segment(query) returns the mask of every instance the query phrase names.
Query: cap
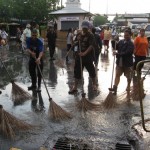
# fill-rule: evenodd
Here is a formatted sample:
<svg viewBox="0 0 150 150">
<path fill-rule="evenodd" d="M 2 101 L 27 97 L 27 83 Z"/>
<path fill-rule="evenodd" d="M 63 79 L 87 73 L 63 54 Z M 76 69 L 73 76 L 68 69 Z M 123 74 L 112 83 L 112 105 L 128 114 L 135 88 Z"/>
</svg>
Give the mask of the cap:
<svg viewBox="0 0 150 150">
<path fill-rule="evenodd" d="M 87 28 L 87 30 L 90 26 L 90 25 L 89 21 L 85 21 L 87 20 L 83 21 L 81 27 L 83 28 Z"/>
</svg>

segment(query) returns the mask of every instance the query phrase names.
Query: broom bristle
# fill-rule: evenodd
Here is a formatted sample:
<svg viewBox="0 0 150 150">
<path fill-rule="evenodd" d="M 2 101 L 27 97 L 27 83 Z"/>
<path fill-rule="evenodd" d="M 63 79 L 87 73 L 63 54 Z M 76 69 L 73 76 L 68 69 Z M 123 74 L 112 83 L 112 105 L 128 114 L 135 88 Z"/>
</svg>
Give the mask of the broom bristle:
<svg viewBox="0 0 150 150">
<path fill-rule="evenodd" d="M 131 88 L 130 97 L 135 101 L 139 101 L 140 99 L 140 95 L 138 94 L 142 94 L 141 95 L 142 100 L 144 98 L 146 94 L 144 92 L 143 81 L 144 83 L 144 79 L 143 77 L 140 81 L 141 86 L 139 88 L 139 84 L 136 82 Z"/>
<path fill-rule="evenodd" d="M 113 93 L 111 92 L 110 91 L 106 98 L 104 102 L 103 101 L 103 106 L 107 109 L 115 108 L 116 106 L 116 98 L 115 98 Z"/>
<path fill-rule="evenodd" d="M 29 124 L 24 122 L 24 121 L 18 119 L 9 113 L 4 110 L 1 104 L 0 107 L 0 115 L 1 113 L 0 118 L 0 130 L 2 133 L 3 134 L 7 137 L 13 139 L 14 139 L 15 135 L 15 130 L 27 130 L 32 128 L 33 126 Z"/>
<path fill-rule="evenodd" d="M 32 97 L 30 94 L 20 87 L 14 82 L 12 84 L 12 93 L 11 91 L 12 95 L 12 100 L 13 100 L 15 105 L 21 104 L 27 100 L 31 99 Z"/>
<path fill-rule="evenodd" d="M 101 107 L 99 106 L 101 105 L 92 103 L 89 101 L 84 97 L 81 97 L 83 98 L 79 101 L 78 101 L 76 105 L 79 110 L 85 112 L 87 112 L 89 110 L 95 110 L 95 111 L 99 109 Z"/>
<path fill-rule="evenodd" d="M 49 115 L 52 120 L 57 120 L 55 121 L 64 120 L 71 119 L 72 118 L 70 113 L 64 110 L 52 100 L 50 102 L 49 111 Z"/>
</svg>

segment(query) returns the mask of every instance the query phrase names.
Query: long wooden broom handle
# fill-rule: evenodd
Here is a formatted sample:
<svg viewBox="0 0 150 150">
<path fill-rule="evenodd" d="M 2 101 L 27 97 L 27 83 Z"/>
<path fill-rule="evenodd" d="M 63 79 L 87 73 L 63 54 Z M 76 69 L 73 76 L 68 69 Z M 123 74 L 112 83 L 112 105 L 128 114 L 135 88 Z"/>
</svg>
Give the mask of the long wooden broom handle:
<svg viewBox="0 0 150 150">
<path fill-rule="evenodd" d="M 111 85 L 111 89 L 113 85 L 113 80 L 114 72 L 115 60 L 115 56 L 114 54 L 113 66 L 112 72 Z"/>
<path fill-rule="evenodd" d="M 68 56 L 71 51 L 71 50 L 76 43 L 74 43 L 70 48 L 66 55 L 64 56 L 67 57 Z"/>
<path fill-rule="evenodd" d="M 0 56 L 0 60 L 2 64 L 4 67 L 4 68 L 6 71 L 12 83 L 14 82 L 14 81 L 8 71 L 4 63 L 1 58 Z"/>
<path fill-rule="evenodd" d="M 80 55 L 80 63 L 81 75 L 82 89 L 82 96 L 85 96 L 84 89 L 83 76 L 83 72 L 82 68 L 83 70 L 82 63 L 82 59 Z M 81 44 L 79 39 L 79 51 L 81 54 Z"/>
<path fill-rule="evenodd" d="M 43 82 L 46 89 L 47 95 L 48 93 L 49 100 L 50 101 L 52 101 L 52 97 L 51 99 L 49 92 L 48 91 L 48 89 L 45 82 L 44 77 L 40 68 L 39 64 L 37 64 L 37 66 L 42 77 Z"/>
<path fill-rule="evenodd" d="M 111 89 L 113 85 L 113 81 L 114 71 L 115 61 L 115 57 L 116 57 L 114 54 L 113 67 L 112 72 L 111 85 Z M 115 42 L 115 51 L 116 49 L 116 40 Z"/>
</svg>

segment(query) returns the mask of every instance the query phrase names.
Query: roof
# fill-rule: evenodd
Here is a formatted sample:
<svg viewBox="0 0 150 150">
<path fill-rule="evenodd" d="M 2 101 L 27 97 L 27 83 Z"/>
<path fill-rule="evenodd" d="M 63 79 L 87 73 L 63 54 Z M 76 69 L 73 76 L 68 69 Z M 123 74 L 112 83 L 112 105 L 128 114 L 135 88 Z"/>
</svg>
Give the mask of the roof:
<svg viewBox="0 0 150 150">
<path fill-rule="evenodd" d="M 77 8 L 75 9 L 71 7 L 67 8 L 67 7 L 60 10 L 55 11 L 48 14 L 56 15 L 65 14 L 87 14 L 91 13 L 80 8 Z"/>
</svg>

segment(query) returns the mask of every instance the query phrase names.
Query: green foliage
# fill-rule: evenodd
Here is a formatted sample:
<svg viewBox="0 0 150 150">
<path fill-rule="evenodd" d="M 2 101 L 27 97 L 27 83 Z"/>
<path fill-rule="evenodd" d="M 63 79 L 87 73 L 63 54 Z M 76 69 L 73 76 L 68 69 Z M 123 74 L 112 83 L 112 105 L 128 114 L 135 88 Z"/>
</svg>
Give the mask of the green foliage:
<svg viewBox="0 0 150 150">
<path fill-rule="evenodd" d="M 22 20 L 25 19 L 34 21 L 39 22 L 50 19 L 49 12 L 56 10 L 57 10 L 58 6 L 60 0 L 0 0 L 0 21 L 9 21 L 10 18 L 14 18 Z"/>
<path fill-rule="evenodd" d="M 107 17 L 106 16 L 96 15 L 94 18 L 94 22 L 93 20 L 94 26 L 98 26 L 102 25 L 106 23 L 108 23 Z"/>
</svg>

